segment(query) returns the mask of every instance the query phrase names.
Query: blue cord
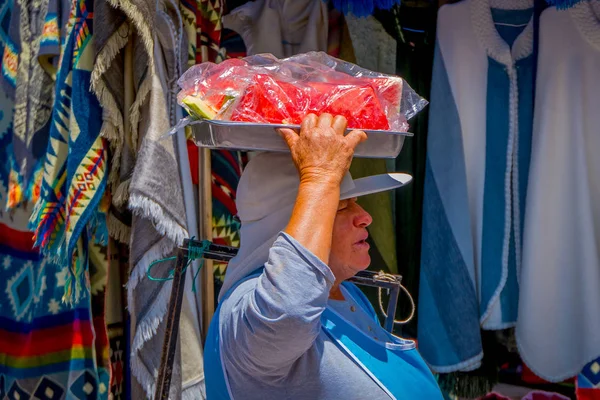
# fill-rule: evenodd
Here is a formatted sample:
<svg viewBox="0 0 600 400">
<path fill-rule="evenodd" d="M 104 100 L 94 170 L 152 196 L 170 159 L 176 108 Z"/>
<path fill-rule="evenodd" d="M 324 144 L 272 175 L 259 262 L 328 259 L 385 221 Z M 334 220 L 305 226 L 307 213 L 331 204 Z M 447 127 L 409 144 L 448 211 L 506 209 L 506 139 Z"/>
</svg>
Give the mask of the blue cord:
<svg viewBox="0 0 600 400">
<path fill-rule="evenodd" d="M 197 270 L 194 274 L 194 278 L 192 284 L 192 291 L 196 294 L 196 279 L 204 264 L 204 254 L 211 244 L 211 242 L 207 240 L 203 240 L 200 246 L 196 246 L 192 244 L 194 237 L 192 237 L 188 243 L 188 261 L 186 265 L 182 270 L 182 274 L 186 272 L 187 268 L 191 265 L 193 260 L 200 259 L 200 264 Z M 165 278 L 159 278 L 151 276 L 151 271 L 154 266 L 160 263 L 176 260 L 176 256 L 169 257 L 153 261 L 149 266 L 146 274 L 149 280 L 162 282 L 172 280 L 174 276 L 175 269 L 170 270 L 168 276 Z"/>
</svg>

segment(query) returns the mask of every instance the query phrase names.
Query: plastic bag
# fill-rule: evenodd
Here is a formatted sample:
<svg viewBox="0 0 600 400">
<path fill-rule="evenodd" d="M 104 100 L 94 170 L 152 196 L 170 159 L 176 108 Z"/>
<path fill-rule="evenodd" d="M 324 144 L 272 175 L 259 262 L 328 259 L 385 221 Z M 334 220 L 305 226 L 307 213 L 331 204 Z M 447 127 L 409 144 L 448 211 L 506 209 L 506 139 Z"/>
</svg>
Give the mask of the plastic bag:
<svg viewBox="0 0 600 400">
<path fill-rule="evenodd" d="M 256 55 L 242 59 L 229 59 L 219 64 L 205 63 L 192 67 L 180 79 L 178 83 L 182 89 L 178 96 L 179 103 L 195 118 L 245 122 L 298 125 L 307 113 L 342 115 L 348 119 L 348 128 L 357 129 L 404 132 L 408 130 L 408 120 L 425 107 L 427 101 L 414 92 L 402 78 L 377 73 L 337 59 L 320 52 L 311 52 L 280 60 L 269 54 Z"/>
</svg>

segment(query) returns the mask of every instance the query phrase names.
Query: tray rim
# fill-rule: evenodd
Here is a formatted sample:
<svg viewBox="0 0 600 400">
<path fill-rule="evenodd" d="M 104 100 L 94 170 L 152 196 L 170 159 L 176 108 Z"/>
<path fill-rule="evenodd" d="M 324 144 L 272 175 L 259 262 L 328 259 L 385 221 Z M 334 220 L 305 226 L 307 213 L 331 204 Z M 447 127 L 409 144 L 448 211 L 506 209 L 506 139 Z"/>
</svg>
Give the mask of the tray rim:
<svg viewBox="0 0 600 400">
<path fill-rule="evenodd" d="M 194 119 L 190 122 L 189 126 L 200 125 L 206 123 L 211 125 L 232 127 L 236 126 L 241 127 L 269 128 L 276 129 L 281 128 L 300 129 L 300 125 L 280 124 L 259 123 L 231 121 L 208 119 Z M 409 132 L 404 132 L 381 130 L 365 130 L 361 130 L 367 134 L 378 134 L 395 135 L 409 137 L 413 137 L 415 133 Z M 355 129 L 346 129 L 347 133 Z"/>
</svg>

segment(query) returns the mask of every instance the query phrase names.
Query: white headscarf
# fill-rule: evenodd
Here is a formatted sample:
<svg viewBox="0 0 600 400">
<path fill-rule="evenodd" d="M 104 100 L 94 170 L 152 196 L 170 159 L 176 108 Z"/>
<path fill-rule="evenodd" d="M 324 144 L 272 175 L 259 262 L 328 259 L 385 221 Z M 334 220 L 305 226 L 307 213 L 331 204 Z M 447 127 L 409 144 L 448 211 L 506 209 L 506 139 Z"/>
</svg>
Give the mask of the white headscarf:
<svg viewBox="0 0 600 400">
<path fill-rule="evenodd" d="M 229 262 L 223 286 L 219 295 L 219 300 L 237 282 L 261 267 L 267 262 L 270 249 L 280 233 L 287 225 L 290 219 L 298 191 L 299 183 L 298 173 L 289 153 L 274 153 L 264 152 L 253 157 L 245 169 L 238 184 L 236 206 L 241 223 L 240 236 L 241 245 L 237 255 Z M 405 174 L 385 174 L 355 180 L 347 173 L 340 186 L 341 200 L 400 187 L 409 182 L 413 177 Z"/>
</svg>

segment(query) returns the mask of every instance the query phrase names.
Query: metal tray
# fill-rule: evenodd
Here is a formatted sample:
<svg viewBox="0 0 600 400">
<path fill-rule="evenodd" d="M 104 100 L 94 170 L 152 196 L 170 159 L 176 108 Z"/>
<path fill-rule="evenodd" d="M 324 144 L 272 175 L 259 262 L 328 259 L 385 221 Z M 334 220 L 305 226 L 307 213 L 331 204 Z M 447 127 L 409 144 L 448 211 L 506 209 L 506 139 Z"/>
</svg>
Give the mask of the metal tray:
<svg viewBox="0 0 600 400">
<path fill-rule="evenodd" d="M 284 140 L 274 129 L 279 128 L 286 128 L 299 129 L 299 125 L 284 125 L 235 122 L 216 120 L 197 120 L 190 124 L 193 134 L 193 138 L 197 146 L 218 149 L 227 149 L 284 152 L 290 151 Z M 405 137 L 414 135 L 412 133 L 375 130 L 365 130 L 368 136 L 366 141 L 358 145 L 355 152 L 355 157 L 368 158 L 396 158 L 401 151 Z"/>
</svg>

